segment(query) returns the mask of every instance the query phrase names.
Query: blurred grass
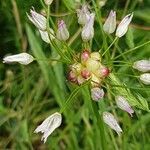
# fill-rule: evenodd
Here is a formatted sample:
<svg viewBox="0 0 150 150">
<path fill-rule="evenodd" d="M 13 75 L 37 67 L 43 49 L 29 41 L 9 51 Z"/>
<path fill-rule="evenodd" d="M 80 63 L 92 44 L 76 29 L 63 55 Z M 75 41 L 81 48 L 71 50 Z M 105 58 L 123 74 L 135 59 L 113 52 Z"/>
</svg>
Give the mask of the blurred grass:
<svg viewBox="0 0 150 150">
<path fill-rule="evenodd" d="M 0 38 L 0 56 L 1 60 L 7 53 L 15 54 L 21 52 L 26 51 L 35 56 L 39 61 L 35 62 L 25 67 L 17 64 L 11 65 L 4 64 L 0 61 L 0 149 L 16 149 L 20 150 L 29 149 L 60 149 L 79 150 L 77 149 L 94 150 L 100 149 L 107 150 L 118 149 L 131 150 L 150 150 L 150 130 L 149 126 L 150 120 L 150 115 L 145 111 L 134 107 L 136 114 L 132 119 L 127 114 L 116 108 L 114 98 L 116 92 L 115 88 L 109 80 L 106 81 L 107 85 L 105 91 L 107 88 L 107 94 L 104 99 L 97 104 L 91 101 L 88 86 L 84 86 L 80 90 L 76 87 L 72 85 L 66 80 L 67 68 L 66 64 L 61 62 L 43 61 L 58 56 L 56 48 L 48 45 L 41 40 L 39 34 L 33 25 L 29 24 L 26 14 L 33 5 L 40 13 L 42 6 L 40 1 L 29 0 L 24 2 L 20 0 L 0 0 L 0 13 L 1 17 L 0 22 L 1 31 Z M 135 60 L 150 58 L 150 44 L 145 45 L 127 53 L 125 52 L 150 41 L 150 21 L 149 14 L 150 0 L 137 0 L 133 1 L 129 0 L 125 0 L 121 1 L 117 0 L 108 0 L 105 6 L 100 9 L 97 8 L 97 1 L 88 1 L 94 11 L 96 11 L 95 32 L 95 36 L 91 45 L 93 51 L 97 51 L 100 49 L 104 52 L 112 41 L 114 37 L 105 35 L 101 29 L 102 24 L 104 19 L 108 14 L 111 9 L 117 10 L 118 20 L 121 20 L 122 16 L 133 11 L 134 15 L 132 24 L 126 36 L 120 39 L 111 50 L 114 52 L 113 60 L 108 53 L 104 58 L 104 63 L 111 67 L 112 71 L 119 80 L 126 85 L 132 94 L 139 93 L 142 98 L 149 104 L 150 98 L 149 86 L 145 86 L 140 83 L 136 77 L 140 74 L 136 71 L 132 70 L 131 65 Z M 37 125 L 53 112 L 58 111 L 63 108 L 71 93 L 74 93 L 74 90 L 77 90 L 74 97 L 71 97 L 71 104 L 68 108 L 64 110 L 63 117 L 63 123 L 60 128 L 55 131 L 48 139 L 47 143 L 43 144 L 40 140 L 41 135 L 32 133 Z M 56 15 L 60 14 L 68 13 L 69 15 L 62 17 L 51 16 L 50 26 L 56 27 L 58 18 L 64 18 L 68 27 L 72 37 L 79 28 L 75 14 L 75 4 L 74 0 L 63 0 L 65 1 L 56 0 L 52 5 L 51 12 Z M 112 111 L 118 118 L 124 131 L 122 136 L 118 137 L 115 132 L 104 125 L 98 112 L 101 113 L 107 110 Z M 70 47 L 76 52 L 80 52 L 82 48 L 82 42 L 80 36 L 74 37 Z M 118 88 L 118 93 L 121 88 Z M 120 63 L 116 62 L 114 61 L 120 61 Z M 114 93 L 112 95 L 112 88 Z M 139 101 L 143 99 L 139 98 Z"/>
</svg>

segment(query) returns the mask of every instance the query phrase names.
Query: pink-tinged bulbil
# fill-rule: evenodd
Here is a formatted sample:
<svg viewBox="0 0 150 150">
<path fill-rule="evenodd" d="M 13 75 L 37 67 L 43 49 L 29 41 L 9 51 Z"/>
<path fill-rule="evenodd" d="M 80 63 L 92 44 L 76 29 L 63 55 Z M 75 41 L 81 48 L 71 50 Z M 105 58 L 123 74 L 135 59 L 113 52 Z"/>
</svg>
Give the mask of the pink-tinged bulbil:
<svg viewBox="0 0 150 150">
<path fill-rule="evenodd" d="M 76 74 L 72 71 L 70 71 L 68 75 L 68 80 L 74 83 L 78 82 L 77 81 L 77 77 Z"/>
<path fill-rule="evenodd" d="M 107 77 L 109 75 L 110 71 L 107 67 L 102 67 L 101 69 L 100 67 L 100 72 L 102 76 L 103 77 Z"/>
<path fill-rule="evenodd" d="M 91 74 L 87 69 L 83 69 L 81 72 L 81 76 L 85 79 L 86 79 L 90 78 Z"/>
<path fill-rule="evenodd" d="M 88 60 L 90 56 L 90 52 L 88 50 L 84 50 L 81 54 L 81 62 L 84 62 Z"/>
</svg>

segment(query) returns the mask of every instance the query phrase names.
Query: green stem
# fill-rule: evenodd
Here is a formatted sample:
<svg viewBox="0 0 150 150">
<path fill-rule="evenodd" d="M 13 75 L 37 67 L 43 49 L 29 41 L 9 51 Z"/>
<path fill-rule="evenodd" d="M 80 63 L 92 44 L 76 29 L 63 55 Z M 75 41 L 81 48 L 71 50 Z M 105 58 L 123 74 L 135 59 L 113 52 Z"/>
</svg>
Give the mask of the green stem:
<svg viewBox="0 0 150 150">
<path fill-rule="evenodd" d="M 117 41 L 118 37 L 116 37 L 112 43 L 110 45 L 104 52 L 102 55 L 103 57 L 105 55 L 107 51 L 111 48 L 113 44 Z"/>
</svg>

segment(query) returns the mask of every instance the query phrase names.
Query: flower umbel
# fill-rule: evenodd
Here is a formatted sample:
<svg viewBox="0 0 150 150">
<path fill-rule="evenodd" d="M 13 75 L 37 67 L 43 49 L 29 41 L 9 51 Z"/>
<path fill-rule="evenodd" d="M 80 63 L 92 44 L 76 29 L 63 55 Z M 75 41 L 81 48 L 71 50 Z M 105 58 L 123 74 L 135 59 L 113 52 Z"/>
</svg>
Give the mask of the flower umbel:
<svg viewBox="0 0 150 150">
<path fill-rule="evenodd" d="M 38 13 L 33 9 L 35 8 L 31 9 L 30 10 L 30 15 L 27 14 L 28 17 L 31 22 L 39 29 L 44 31 L 45 29 L 46 31 L 46 18 L 42 15 Z"/>
<path fill-rule="evenodd" d="M 119 136 L 120 134 L 122 131 L 122 130 L 114 116 L 110 113 L 108 112 L 103 112 L 103 121 L 111 128 L 116 131 Z"/>
<path fill-rule="evenodd" d="M 46 142 L 48 137 L 54 130 L 60 126 L 62 121 L 62 117 L 60 113 L 57 112 L 51 115 L 42 122 L 42 124 L 37 127 L 34 132 L 36 133 L 40 132 L 44 134 L 43 135 L 41 139 L 42 141 L 43 139 L 44 143 Z"/>
<path fill-rule="evenodd" d="M 116 36 L 120 38 L 120 37 L 124 36 L 128 29 L 128 27 L 132 19 L 133 15 L 133 13 L 126 15 L 120 23 L 117 28 L 116 32 Z"/>
<path fill-rule="evenodd" d="M 134 111 L 131 107 L 128 102 L 125 98 L 126 97 L 120 96 L 116 96 L 116 98 L 115 98 L 117 106 L 121 109 L 129 113 L 131 116 L 132 118 L 132 114 L 134 113 Z"/>
<path fill-rule="evenodd" d="M 3 63 L 10 63 L 17 62 L 24 65 L 29 65 L 27 64 L 31 63 L 34 59 L 35 58 L 27 53 L 22 53 L 14 55 L 4 57 L 3 59 Z"/>
<path fill-rule="evenodd" d="M 105 22 L 103 26 L 103 30 L 107 33 L 111 33 L 110 34 L 114 32 L 116 28 L 116 12 L 112 10 L 110 11 L 112 12 L 110 12 L 108 17 Z"/>
</svg>

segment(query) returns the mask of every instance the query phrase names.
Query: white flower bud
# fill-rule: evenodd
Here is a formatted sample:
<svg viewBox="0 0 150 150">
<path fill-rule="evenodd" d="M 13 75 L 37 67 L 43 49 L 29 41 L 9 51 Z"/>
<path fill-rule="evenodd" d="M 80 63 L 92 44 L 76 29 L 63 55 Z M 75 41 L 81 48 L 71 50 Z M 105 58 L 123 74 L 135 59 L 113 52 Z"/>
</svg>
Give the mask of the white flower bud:
<svg viewBox="0 0 150 150">
<path fill-rule="evenodd" d="M 4 57 L 3 59 L 3 63 L 10 63 L 17 62 L 24 65 L 28 65 L 30 63 L 34 60 L 33 56 L 30 55 L 26 53 L 22 53 L 14 55 Z"/>
<path fill-rule="evenodd" d="M 58 23 L 58 29 L 56 35 L 58 39 L 62 41 L 66 41 L 69 37 L 69 32 L 64 21 L 62 20 L 61 19 Z"/>
<path fill-rule="evenodd" d="M 133 68 L 138 70 L 142 72 L 146 72 L 150 71 L 150 60 L 141 60 L 134 62 L 133 67 Z"/>
<path fill-rule="evenodd" d="M 50 43 L 50 41 L 49 36 L 47 31 L 45 31 L 39 30 L 42 40 L 46 42 L 46 43 Z M 56 38 L 52 35 L 54 35 L 54 32 L 50 27 L 49 31 L 50 29 L 50 36 L 51 40 L 55 39 Z M 51 35 L 51 33 L 52 33 L 52 34 Z"/>
<path fill-rule="evenodd" d="M 105 93 L 104 94 L 104 90 L 97 87 L 93 88 L 91 90 L 91 96 L 94 101 L 98 101 L 103 98 Z"/>
<path fill-rule="evenodd" d="M 45 29 L 46 31 L 46 18 L 42 15 L 36 12 L 33 7 L 33 11 L 31 8 L 30 11 L 30 15 L 27 14 L 28 17 L 31 22 L 39 29 L 44 31 Z"/>
<path fill-rule="evenodd" d="M 94 28 L 93 27 L 94 23 L 94 19 L 95 15 L 93 12 L 92 14 L 90 14 L 88 22 L 86 23 L 82 30 L 81 37 L 82 35 L 82 40 L 86 42 L 87 41 L 91 40 L 93 38 L 94 34 Z"/>
<path fill-rule="evenodd" d="M 119 136 L 120 134 L 122 131 L 122 130 L 114 116 L 110 113 L 108 112 L 103 112 L 103 121 L 111 128 L 116 131 Z"/>
<path fill-rule="evenodd" d="M 78 23 L 82 25 L 85 25 L 89 19 L 89 17 L 90 13 L 88 9 L 88 5 L 84 4 L 84 6 L 83 4 L 81 9 L 77 9 L 77 11 Z"/>
<path fill-rule="evenodd" d="M 51 115 L 46 119 L 42 122 L 42 124 L 37 127 L 34 132 L 36 133 L 40 132 L 44 134 L 43 135 L 41 139 L 43 142 L 44 140 L 44 144 L 46 142 L 49 135 L 57 128 L 61 125 L 62 121 L 62 117 L 60 113 L 57 112 Z"/>
<path fill-rule="evenodd" d="M 140 75 L 140 79 L 144 84 L 149 85 L 150 85 L 150 73 L 143 73 L 145 74 Z"/>
<path fill-rule="evenodd" d="M 129 113 L 131 116 L 132 118 L 132 114 L 134 113 L 134 111 L 131 107 L 126 99 L 122 96 L 118 96 L 115 98 L 117 106 L 121 109 Z"/>
<path fill-rule="evenodd" d="M 118 26 L 116 31 L 116 35 L 117 37 L 121 37 L 124 36 L 128 29 L 128 27 L 132 19 L 133 15 L 133 13 L 131 14 L 129 14 L 123 18 L 123 19 Z"/>
<path fill-rule="evenodd" d="M 108 17 L 105 22 L 103 26 L 103 30 L 107 33 L 111 33 L 110 34 L 114 32 L 116 28 L 116 12 L 112 10 L 110 11 L 112 12 L 110 12 Z"/>
<path fill-rule="evenodd" d="M 48 5 L 52 5 L 50 4 L 54 1 L 52 0 L 44 0 L 45 4 Z"/>
</svg>

